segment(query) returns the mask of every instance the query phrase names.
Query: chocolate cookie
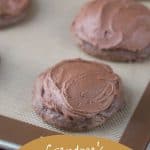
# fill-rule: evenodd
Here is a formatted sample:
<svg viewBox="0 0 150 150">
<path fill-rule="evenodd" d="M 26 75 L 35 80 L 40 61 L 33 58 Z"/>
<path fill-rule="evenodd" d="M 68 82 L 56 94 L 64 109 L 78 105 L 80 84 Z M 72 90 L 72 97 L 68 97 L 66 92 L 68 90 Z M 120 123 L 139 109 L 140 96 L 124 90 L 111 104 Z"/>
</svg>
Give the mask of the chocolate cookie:
<svg viewBox="0 0 150 150">
<path fill-rule="evenodd" d="M 33 105 L 34 109 L 39 116 L 46 122 L 56 127 L 64 130 L 77 131 L 82 131 L 92 129 L 101 125 L 109 118 L 120 109 L 124 102 L 123 97 L 121 85 L 121 81 L 118 75 L 115 74 L 109 66 L 102 64 L 94 62 L 86 61 L 79 59 L 75 59 L 73 60 L 69 60 L 63 61 L 51 68 L 46 71 L 39 76 L 35 84 L 33 92 Z"/>
<path fill-rule="evenodd" d="M 25 17 L 27 10 L 29 7 L 29 1 L 31 0 L 0 0 L 0 27 L 4 27 L 9 25 L 12 24 L 13 24 L 21 20 Z"/>
<path fill-rule="evenodd" d="M 150 56 L 150 10 L 138 2 L 133 0 L 91 0 L 84 6 L 76 17 L 72 24 L 72 31 L 76 38 L 80 47 L 89 54 L 103 59 L 115 61 L 138 61 L 143 60 Z"/>
</svg>

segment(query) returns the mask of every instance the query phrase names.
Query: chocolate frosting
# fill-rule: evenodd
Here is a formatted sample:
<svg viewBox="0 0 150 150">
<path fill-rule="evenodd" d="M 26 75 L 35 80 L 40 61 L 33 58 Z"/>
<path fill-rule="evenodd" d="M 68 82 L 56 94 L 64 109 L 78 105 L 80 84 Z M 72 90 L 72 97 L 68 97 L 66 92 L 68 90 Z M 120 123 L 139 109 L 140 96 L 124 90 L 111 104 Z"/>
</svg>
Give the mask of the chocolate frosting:
<svg viewBox="0 0 150 150">
<path fill-rule="evenodd" d="M 20 13 L 24 12 L 24 11 L 27 7 L 29 3 L 29 0 L 0 0 L 0 16 L 16 16 L 20 15 Z"/>
<path fill-rule="evenodd" d="M 42 99 L 43 103 L 50 108 L 56 106 L 55 108 L 60 108 L 61 110 L 64 114 L 70 112 L 74 114 L 89 115 L 94 113 L 102 112 L 108 109 L 120 94 L 120 81 L 119 77 L 115 74 L 109 66 L 102 64 L 101 64 L 94 62 L 85 61 L 80 59 L 77 59 L 73 60 L 63 61 L 47 71 L 46 70 L 46 74 L 42 74 L 43 81 L 42 79 L 43 85 L 42 90 L 39 91 L 43 91 L 42 94 L 43 98 Z"/>
<path fill-rule="evenodd" d="M 137 51 L 142 50 L 146 48 L 150 45 L 150 10 L 141 4 L 133 0 L 92 0 L 85 5 L 75 19 L 75 20 L 72 25 L 72 30 L 79 39 L 89 43 L 98 48 L 99 49 L 106 49 L 113 48 L 120 49 L 120 48 L 129 50 L 133 51 Z"/>
</svg>

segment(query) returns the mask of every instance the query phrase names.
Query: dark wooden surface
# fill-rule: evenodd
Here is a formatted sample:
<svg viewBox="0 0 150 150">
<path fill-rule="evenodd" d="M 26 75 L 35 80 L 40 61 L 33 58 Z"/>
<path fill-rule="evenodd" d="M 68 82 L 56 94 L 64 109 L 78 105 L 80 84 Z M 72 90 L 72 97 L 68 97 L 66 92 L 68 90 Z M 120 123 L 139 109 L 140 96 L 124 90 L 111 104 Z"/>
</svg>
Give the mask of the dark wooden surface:
<svg viewBox="0 0 150 150">
<path fill-rule="evenodd" d="M 56 133 L 56 132 L 45 129 L 38 127 L 22 122 L 8 118 L 1 116 L 0 117 L 0 138 L 1 140 L 5 140 L 11 142 L 21 145 L 25 144 L 30 141 L 34 139 L 38 138 L 42 136 L 47 136 L 59 134 L 61 133 Z"/>
<path fill-rule="evenodd" d="M 146 146 L 147 148 L 149 141 L 150 143 L 150 82 L 138 106 L 128 125 L 127 126 L 126 130 L 123 135 L 120 141 L 120 143 L 121 143 L 130 147 L 134 149 L 135 150 L 146 150 Z"/>
</svg>

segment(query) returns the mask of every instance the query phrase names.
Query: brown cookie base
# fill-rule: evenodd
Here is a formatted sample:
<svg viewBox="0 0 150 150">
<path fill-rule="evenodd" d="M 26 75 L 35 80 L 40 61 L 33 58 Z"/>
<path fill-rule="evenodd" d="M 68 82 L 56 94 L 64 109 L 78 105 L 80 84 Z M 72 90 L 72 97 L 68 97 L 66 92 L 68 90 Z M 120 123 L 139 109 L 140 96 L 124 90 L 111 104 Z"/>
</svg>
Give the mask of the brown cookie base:
<svg viewBox="0 0 150 150">
<path fill-rule="evenodd" d="M 94 128 L 101 125 L 102 124 L 106 121 L 106 118 L 102 116 L 98 116 L 97 119 L 98 122 L 96 122 L 94 123 L 92 118 L 78 118 L 80 119 L 70 117 L 66 117 L 61 113 L 53 109 L 49 109 L 49 108 L 41 104 L 41 106 L 40 107 L 36 105 L 35 104 L 34 109 L 39 116 L 43 119 L 43 121 L 53 126 L 62 130 L 71 131 L 75 132 L 76 131 L 86 131 Z"/>
<path fill-rule="evenodd" d="M 53 99 L 53 103 L 49 104 L 49 106 L 48 106 L 44 103 L 43 94 L 43 80 L 45 77 L 47 73 L 48 72 L 45 72 L 37 79 L 33 93 L 33 107 L 35 111 L 43 120 L 45 122 L 53 126 L 62 130 L 77 132 L 86 131 L 93 129 L 100 126 L 104 123 L 114 114 L 124 106 L 124 102 L 122 97 L 123 97 L 122 93 L 121 91 L 119 96 L 118 94 L 115 98 L 115 100 L 108 109 L 102 112 L 100 112 L 96 114 L 94 114 L 90 117 L 84 116 L 77 114 L 68 113 L 68 115 L 65 115 L 59 107 L 55 105 L 55 101 Z"/>
<path fill-rule="evenodd" d="M 70 116 L 68 117 L 65 116 L 60 112 L 53 109 L 48 108 L 48 107 L 43 105 L 42 102 L 38 102 L 40 103 L 35 103 L 34 107 L 33 105 L 35 111 L 43 120 L 45 122 L 53 126 L 62 130 L 70 131 L 75 132 L 87 131 L 95 128 L 100 126 L 105 123 L 108 119 L 110 117 L 121 108 L 117 106 L 117 107 L 112 105 L 111 109 L 110 107 L 109 109 L 112 110 L 113 108 L 113 111 L 112 112 L 108 112 L 110 113 L 109 116 L 105 111 L 104 115 L 102 112 L 102 114 L 100 113 L 96 115 L 91 118 L 80 117 L 78 118 L 74 118 Z M 106 117 L 105 114 L 105 112 L 106 113 Z M 106 110 L 108 111 L 110 110 Z"/>
<path fill-rule="evenodd" d="M 0 28 L 4 28 L 17 23 L 21 21 L 26 17 L 27 13 L 25 12 L 23 13 L 19 16 L 14 17 L 8 16 L 7 16 L 2 17 L 1 15 L 0 20 Z"/>
<path fill-rule="evenodd" d="M 126 62 L 137 62 L 142 61 L 150 57 L 150 46 L 145 49 L 141 51 L 133 52 L 128 50 L 120 49 L 105 49 L 99 50 L 95 47 L 94 47 L 90 44 L 86 42 L 82 41 L 80 41 L 79 44 L 78 44 L 81 49 L 88 54 L 98 58 L 111 61 Z"/>
</svg>

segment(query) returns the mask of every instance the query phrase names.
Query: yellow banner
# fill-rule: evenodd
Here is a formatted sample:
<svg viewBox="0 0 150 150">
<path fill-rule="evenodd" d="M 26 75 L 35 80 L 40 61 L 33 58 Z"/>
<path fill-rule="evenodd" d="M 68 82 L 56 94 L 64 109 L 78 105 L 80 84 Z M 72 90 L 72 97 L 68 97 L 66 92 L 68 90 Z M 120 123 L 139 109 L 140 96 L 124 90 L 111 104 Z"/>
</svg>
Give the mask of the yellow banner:
<svg viewBox="0 0 150 150">
<path fill-rule="evenodd" d="M 115 142 L 106 139 L 93 137 L 81 136 L 71 136 L 59 135 L 55 135 L 57 136 L 42 137 L 27 144 L 23 146 L 20 150 L 132 150 L 128 148 L 127 147 Z"/>
</svg>

